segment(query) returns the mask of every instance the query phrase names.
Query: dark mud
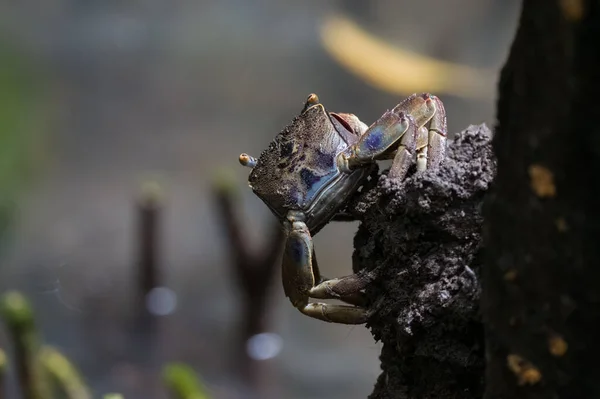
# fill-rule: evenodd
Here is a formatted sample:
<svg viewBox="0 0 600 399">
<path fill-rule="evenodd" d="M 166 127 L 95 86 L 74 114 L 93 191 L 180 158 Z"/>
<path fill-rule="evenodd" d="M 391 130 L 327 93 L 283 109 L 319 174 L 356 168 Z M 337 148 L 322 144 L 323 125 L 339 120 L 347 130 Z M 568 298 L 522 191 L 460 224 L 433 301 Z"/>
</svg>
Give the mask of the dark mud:
<svg viewBox="0 0 600 399">
<path fill-rule="evenodd" d="M 347 209 L 362 221 L 355 239 L 353 261 L 355 272 L 377 271 L 377 276 L 366 290 L 373 314 L 368 323 L 374 337 L 384 343 L 380 357 L 382 370 L 370 399 L 397 398 L 481 398 L 483 394 L 484 358 L 484 332 L 479 312 L 482 233 L 482 202 L 495 174 L 495 162 L 492 155 L 491 132 L 485 125 L 470 127 L 458 134 L 448 145 L 446 161 L 439 170 L 424 173 L 420 176 L 411 175 L 401 182 L 390 179 L 384 173 L 360 194 Z"/>
</svg>

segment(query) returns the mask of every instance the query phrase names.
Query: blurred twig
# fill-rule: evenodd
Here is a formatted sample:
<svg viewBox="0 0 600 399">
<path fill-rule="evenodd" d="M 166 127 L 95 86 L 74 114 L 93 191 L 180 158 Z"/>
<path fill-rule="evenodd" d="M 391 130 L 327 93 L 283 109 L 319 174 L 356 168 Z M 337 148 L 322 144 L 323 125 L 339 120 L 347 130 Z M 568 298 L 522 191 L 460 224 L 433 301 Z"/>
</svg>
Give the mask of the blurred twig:
<svg viewBox="0 0 600 399">
<path fill-rule="evenodd" d="M 151 290 L 159 285 L 161 277 L 159 267 L 159 227 L 163 196 L 161 189 L 156 183 L 148 182 L 142 188 L 142 192 L 137 204 L 138 226 L 137 236 L 138 244 L 138 301 L 140 314 L 147 314 L 146 303 L 147 296 Z"/>
<path fill-rule="evenodd" d="M 61 353 L 55 348 L 48 346 L 43 346 L 39 354 L 40 359 L 43 366 L 54 380 L 55 384 L 59 387 L 67 399 L 91 399 L 92 395 L 80 374 L 74 365 Z"/>
<path fill-rule="evenodd" d="M 392 46 L 367 32 L 353 21 L 342 15 L 327 18 L 321 28 L 321 41 L 326 51 L 341 65 L 373 86 L 391 93 L 403 95 L 419 92 L 428 91 L 438 94 L 448 94 L 466 98 L 481 99 L 492 98 L 495 88 L 497 72 L 493 70 L 478 69 L 467 66 L 439 60 L 411 52 L 404 49 Z"/>
<path fill-rule="evenodd" d="M 184 364 L 174 363 L 166 366 L 163 372 L 163 379 L 169 391 L 174 399 L 209 399 L 209 395 L 207 393 L 205 388 L 192 368 Z"/>
<path fill-rule="evenodd" d="M 5 384 L 5 377 L 7 366 L 7 358 L 5 353 L 1 348 L 0 350 L 0 399 L 4 398 L 6 393 L 5 390 L 6 389 Z"/>
<path fill-rule="evenodd" d="M 267 328 L 268 300 L 269 288 L 275 275 L 275 269 L 282 250 L 283 238 L 283 232 L 280 224 L 274 221 L 269 240 L 262 248 L 250 248 L 244 234 L 251 229 L 246 229 L 239 219 L 239 194 L 236 183 L 229 176 L 221 175 L 216 179 L 213 189 L 216 204 L 224 225 L 231 249 L 233 276 L 243 296 L 242 301 L 242 321 L 243 325 L 240 334 L 239 350 L 241 358 L 238 362 L 242 375 L 251 387 L 257 388 L 260 369 L 256 363 L 247 353 L 246 346 L 249 339 L 257 334 L 265 332 Z"/>
<path fill-rule="evenodd" d="M 103 399 L 124 399 L 123 395 L 116 393 L 108 393 L 110 394 L 105 394 L 103 397 Z"/>
<path fill-rule="evenodd" d="M 14 346 L 15 360 L 16 368 L 18 375 L 20 388 L 24 399 L 49 399 L 51 396 L 50 388 L 44 371 L 37 356 L 40 344 L 38 334 L 35 327 L 33 312 L 26 298 L 18 292 L 12 291 L 4 295 L 0 304 L 0 311 L 6 325 Z"/>
<path fill-rule="evenodd" d="M 76 367 L 61 353 L 56 349 L 42 344 L 35 326 L 34 313 L 27 299 L 20 292 L 12 291 L 5 294 L 0 301 L 0 312 L 5 323 L 14 346 L 15 361 L 21 393 L 24 399 L 51 399 L 53 395 L 53 388 L 57 388 L 68 399 L 91 399 L 91 394 Z M 0 351 L 0 389 L 4 390 L 2 383 L 3 372 L 6 367 L 7 361 L 4 352 Z"/>
<path fill-rule="evenodd" d="M 4 238 L 8 236 L 14 221 L 16 205 L 24 191 L 35 179 L 37 173 L 42 171 L 41 167 L 48 159 L 50 145 L 45 141 L 48 137 L 47 132 L 52 123 L 51 117 L 56 107 L 56 102 L 48 101 L 50 90 L 43 63 L 38 59 L 34 59 L 15 42 L 7 39 L 7 35 L 0 35 L 0 157 L 1 161 L 0 172 L 0 235 Z M 1 246 L 6 245 L 6 240 L 2 240 Z"/>
</svg>

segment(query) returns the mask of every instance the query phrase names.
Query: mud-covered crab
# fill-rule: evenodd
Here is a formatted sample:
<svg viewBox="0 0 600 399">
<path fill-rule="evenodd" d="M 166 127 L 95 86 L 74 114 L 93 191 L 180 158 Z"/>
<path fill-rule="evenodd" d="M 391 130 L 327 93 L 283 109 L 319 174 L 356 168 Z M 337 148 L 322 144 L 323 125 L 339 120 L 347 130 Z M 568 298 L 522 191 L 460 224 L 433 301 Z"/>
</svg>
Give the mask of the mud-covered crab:
<svg viewBox="0 0 600 399">
<path fill-rule="evenodd" d="M 356 274 L 328 280 L 322 276 L 317 266 L 312 237 L 339 213 L 348 199 L 368 177 L 376 160 L 394 159 L 388 176 L 403 179 L 416 158 L 416 171 L 438 167 L 444 157 L 447 130 L 445 110 L 441 101 L 431 94 L 412 95 L 382 116 L 369 127 L 352 114 L 327 112 L 315 94 L 310 94 L 301 112 L 271 143 L 258 159 L 245 154 L 240 154 L 240 164 L 253 168 L 249 178 L 249 185 L 283 224 L 286 240 L 282 266 L 283 288 L 291 303 L 304 314 L 324 321 L 347 324 L 362 324 L 368 319 L 363 296 L 367 278 Z M 350 305 L 310 302 L 310 298 L 342 300 Z"/>
</svg>

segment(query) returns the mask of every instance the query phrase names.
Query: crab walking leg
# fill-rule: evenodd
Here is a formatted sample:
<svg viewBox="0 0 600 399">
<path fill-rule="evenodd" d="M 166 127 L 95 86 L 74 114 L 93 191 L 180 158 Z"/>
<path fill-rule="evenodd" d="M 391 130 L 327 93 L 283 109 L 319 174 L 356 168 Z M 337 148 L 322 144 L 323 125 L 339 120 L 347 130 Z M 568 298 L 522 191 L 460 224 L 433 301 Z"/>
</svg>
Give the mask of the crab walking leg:
<svg viewBox="0 0 600 399">
<path fill-rule="evenodd" d="M 286 245 L 283 258 L 282 269 L 284 292 L 296 308 L 306 315 L 324 321 L 345 324 L 362 324 L 366 322 L 367 314 L 366 310 L 358 307 L 323 303 L 309 303 L 309 293 L 315 283 L 315 274 L 313 268 L 313 247 L 312 238 L 306 225 L 300 221 L 295 221 L 293 217 L 288 217 L 286 224 L 288 228 Z"/>
<path fill-rule="evenodd" d="M 367 312 L 363 308 L 351 306 L 322 303 L 310 303 L 302 309 L 299 310 L 306 315 L 323 321 L 341 324 L 346 324 L 353 325 L 366 323 L 367 319 Z"/>
<path fill-rule="evenodd" d="M 325 279 L 319 284 L 311 289 L 309 293 L 310 297 L 318 299 L 337 299 L 356 306 L 365 306 L 365 296 L 362 291 L 372 279 L 370 275 L 364 275 L 355 274 L 344 277 L 331 279 Z"/>
<path fill-rule="evenodd" d="M 445 150 L 445 142 L 447 130 L 446 123 L 446 114 L 443 104 L 439 98 L 429 93 L 422 93 L 418 95 L 413 94 L 396 106 L 392 111 L 408 113 L 413 117 L 418 128 L 417 141 L 417 171 L 422 171 L 429 168 L 436 167 L 440 164 L 443 159 Z"/>
<path fill-rule="evenodd" d="M 403 112 L 412 116 L 417 127 L 416 137 L 416 163 L 417 171 L 422 171 L 426 169 L 428 156 L 428 130 L 426 125 L 436 113 L 436 107 L 431 95 L 426 93 L 418 94 L 414 94 L 405 99 L 392 110 L 396 112 Z"/>
<path fill-rule="evenodd" d="M 315 277 L 315 281 L 316 285 L 309 292 L 310 297 L 318 299 L 337 299 L 355 306 L 365 306 L 366 300 L 364 293 L 361 291 L 365 288 L 367 284 L 375 276 L 372 274 L 355 274 L 345 277 L 330 279 L 320 274 L 317 260 L 315 252 L 313 250 L 312 261 L 313 273 Z"/>
<path fill-rule="evenodd" d="M 341 154 L 342 168 L 348 171 L 366 164 L 372 163 L 374 159 L 384 159 L 389 158 L 389 152 L 394 151 L 397 144 L 409 129 L 411 124 L 410 117 L 400 110 L 392 110 L 385 113 L 365 131 L 356 144 L 352 145 L 347 152 Z"/>
<path fill-rule="evenodd" d="M 418 132 L 417 126 L 411 116 L 408 116 L 409 122 L 409 127 L 406 133 L 402 136 L 401 141 L 389 171 L 388 176 L 392 178 L 404 179 L 410 167 L 413 163 L 416 149 L 417 148 Z"/>
<path fill-rule="evenodd" d="M 430 121 L 428 131 L 429 132 L 428 139 L 428 151 L 427 168 L 429 169 L 438 167 L 444 159 L 445 155 L 447 135 L 447 124 L 445 108 L 439 98 L 430 95 L 431 100 L 435 106 L 436 112 Z"/>
<path fill-rule="evenodd" d="M 291 216 L 284 222 L 285 224 L 287 237 L 282 262 L 282 281 L 285 294 L 296 308 L 303 308 L 308 302 L 308 293 L 315 283 L 315 274 L 313 268 L 312 260 L 314 252 L 312 239 L 308 229 L 304 222 L 295 221 Z"/>
<path fill-rule="evenodd" d="M 418 128 L 417 132 L 416 159 L 416 171 L 423 171 L 427 169 L 428 153 L 429 133 L 426 127 L 422 127 Z"/>
</svg>

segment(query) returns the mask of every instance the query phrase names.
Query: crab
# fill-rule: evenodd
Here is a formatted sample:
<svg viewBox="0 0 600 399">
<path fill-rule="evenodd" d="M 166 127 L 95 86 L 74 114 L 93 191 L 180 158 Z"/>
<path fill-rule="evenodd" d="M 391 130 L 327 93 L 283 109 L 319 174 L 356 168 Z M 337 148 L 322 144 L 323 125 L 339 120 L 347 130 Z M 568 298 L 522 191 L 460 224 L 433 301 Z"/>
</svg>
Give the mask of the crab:
<svg viewBox="0 0 600 399">
<path fill-rule="evenodd" d="M 329 221 L 348 220 L 348 215 L 341 212 L 350 198 L 368 179 L 377 160 L 394 159 L 387 177 L 404 179 L 411 166 L 415 164 L 417 173 L 439 167 L 445 155 L 447 128 L 445 110 L 441 101 L 434 95 L 424 93 L 419 95 L 413 94 L 368 126 L 353 114 L 328 112 L 314 93 L 309 95 L 300 114 L 278 135 L 257 159 L 245 153 L 238 158 L 242 165 L 252 168 L 248 182 L 254 193 L 264 202 L 283 225 L 286 240 L 282 263 L 282 276 L 284 292 L 294 306 L 305 315 L 327 322 L 346 324 L 364 324 L 368 318 L 364 290 L 369 280 L 368 276 L 360 273 L 338 278 L 328 279 L 321 275 L 316 259 L 313 238 Z M 335 304 L 311 301 L 311 299 L 339 299 L 346 304 Z"/>
</svg>

